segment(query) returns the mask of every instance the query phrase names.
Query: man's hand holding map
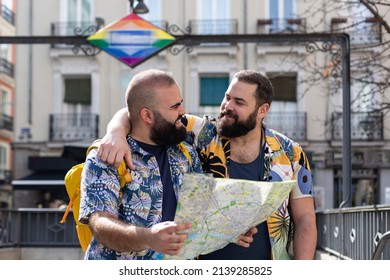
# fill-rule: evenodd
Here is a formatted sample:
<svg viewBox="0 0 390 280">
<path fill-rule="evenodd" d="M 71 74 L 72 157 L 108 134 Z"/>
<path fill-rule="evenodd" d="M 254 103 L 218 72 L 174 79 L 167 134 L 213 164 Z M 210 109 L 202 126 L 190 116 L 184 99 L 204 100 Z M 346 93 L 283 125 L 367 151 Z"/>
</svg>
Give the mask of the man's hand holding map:
<svg viewBox="0 0 390 280">
<path fill-rule="evenodd" d="M 175 218 L 175 222 L 179 223 L 192 222 L 192 227 L 188 233 L 188 237 L 179 255 L 175 256 L 170 256 L 166 255 L 164 259 L 191 259 L 199 255 L 209 253 L 222 248 L 232 242 L 236 242 L 239 235 L 244 233 L 252 227 L 257 225 L 264 221 L 272 214 L 273 214 L 287 197 L 296 182 L 295 181 L 273 182 L 262 182 L 245 180 L 214 178 L 210 175 L 200 174 L 185 174 L 179 196 L 178 204 Z"/>
</svg>

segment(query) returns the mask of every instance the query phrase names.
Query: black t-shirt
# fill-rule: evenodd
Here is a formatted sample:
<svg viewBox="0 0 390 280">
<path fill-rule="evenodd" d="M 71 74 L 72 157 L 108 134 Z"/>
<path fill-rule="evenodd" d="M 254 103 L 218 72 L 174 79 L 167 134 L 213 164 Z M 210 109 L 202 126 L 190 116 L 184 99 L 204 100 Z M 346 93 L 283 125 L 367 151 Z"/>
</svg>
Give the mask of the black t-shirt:
<svg viewBox="0 0 390 280">
<path fill-rule="evenodd" d="M 267 222 L 263 222 L 257 226 L 258 233 L 253 236 L 254 240 L 251 244 L 249 248 L 245 248 L 234 243 L 231 243 L 221 249 L 208 254 L 200 256 L 200 259 L 211 260 L 267 260 L 271 259 L 271 249 L 267 224 Z M 242 179 L 259 181 L 263 181 L 264 167 L 264 147 L 263 147 L 260 154 L 255 161 L 247 164 L 240 164 L 230 160 L 229 167 L 229 177 L 235 179 Z"/>
<path fill-rule="evenodd" d="M 173 221 L 175 216 L 177 202 L 173 186 L 168 158 L 166 146 L 159 146 L 151 145 L 137 141 L 137 143 L 142 149 L 151 154 L 155 157 L 158 163 L 161 176 L 161 179 L 163 187 L 163 192 L 162 215 L 162 221 Z"/>
</svg>

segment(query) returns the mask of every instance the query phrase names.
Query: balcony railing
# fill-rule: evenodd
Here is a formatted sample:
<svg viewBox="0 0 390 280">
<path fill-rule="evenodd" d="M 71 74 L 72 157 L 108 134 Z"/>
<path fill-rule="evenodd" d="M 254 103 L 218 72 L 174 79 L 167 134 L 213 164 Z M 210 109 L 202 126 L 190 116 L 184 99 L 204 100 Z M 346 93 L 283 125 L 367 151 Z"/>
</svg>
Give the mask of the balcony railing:
<svg viewBox="0 0 390 280">
<path fill-rule="evenodd" d="M 90 21 L 86 22 L 55 22 L 51 23 L 51 36 L 73 36 L 78 35 L 89 36 L 93 34 L 97 31 L 99 27 L 99 23 L 97 22 Z M 51 47 L 54 48 L 70 48 L 73 46 L 62 44 L 52 44 Z"/>
<path fill-rule="evenodd" d="M 390 260 L 390 245 L 382 243 L 382 238 L 387 238 L 390 230 L 390 205 L 377 205 L 373 206 L 333 209 L 317 212 L 317 222 L 318 236 L 317 247 L 336 255 L 342 259 L 365 260 L 376 258 L 386 260 Z M 377 247 L 379 243 L 383 251 L 378 253 Z"/>
<path fill-rule="evenodd" d="M 12 132 L 13 130 L 13 118 L 11 116 L 4 114 L 0 114 L 0 129 L 4 129 Z"/>
<path fill-rule="evenodd" d="M 335 209 L 330 209 L 323 211 L 316 211 L 318 233 L 317 248 L 328 252 L 337 256 L 342 259 L 365 260 L 376 258 L 386 260 L 390 260 L 390 248 L 389 244 L 382 241 L 387 241 L 390 229 L 390 205 L 374 205 L 376 206 Z M 43 209 L 34 208 L 30 209 L 20 209 L 16 210 L 0 209 L 0 248 L 11 247 L 80 247 L 76 231 L 74 219 L 71 215 L 64 224 L 58 224 L 64 212 L 65 211 L 54 209 Z"/>
<path fill-rule="evenodd" d="M 7 21 L 11 24 L 14 25 L 15 23 L 15 16 L 14 12 L 7 7 L 8 6 L 2 5 L 1 6 L 1 16 Z"/>
<path fill-rule="evenodd" d="M 168 21 L 164 20 L 150 20 L 149 22 L 161 29 L 165 31 L 168 31 Z"/>
<path fill-rule="evenodd" d="M 213 20 L 191 20 L 189 21 L 189 25 L 191 29 L 191 33 L 194 35 L 220 35 L 237 34 L 238 30 L 238 21 L 234 19 L 217 19 Z"/>
<path fill-rule="evenodd" d="M 267 127 L 274 129 L 279 132 L 297 141 L 307 140 L 307 129 L 306 112 L 270 112 L 267 116 L 265 120 Z"/>
<path fill-rule="evenodd" d="M 302 33 L 306 33 L 306 20 L 301 18 L 275 18 L 271 19 L 258 19 L 257 24 L 258 34 L 281 34 Z"/>
<path fill-rule="evenodd" d="M 11 174 L 12 174 L 10 170 L 0 169 L 0 184 L 9 183 L 11 182 Z"/>
<path fill-rule="evenodd" d="M 383 113 L 367 113 L 363 112 L 361 113 L 351 113 L 351 140 L 358 140 L 373 141 L 377 140 L 378 141 L 383 140 Z M 332 113 L 332 140 L 341 140 L 343 136 L 342 119 L 342 113 Z"/>
<path fill-rule="evenodd" d="M 50 117 L 50 141 L 70 141 L 77 140 L 96 139 L 98 136 L 98 125 L 99 120 L 98 115 L 92 114 L 51 114 Z"/>
<path fill-rule="evenodd" d="M 13 78 L 14 76 L 14 65 L 10 62 L 7 60 L 3 58 L 1 58 L 0 61 L 0 73 L 3 73 Z"/>
<path fill-rule="evenodd" d="M 335 33 L 338 32 L 348 33 L 350 37 L 350 41 L 352 46 L 358 46 L 377 45 L 382 42 L 382 25 L 379 21 L 374 18 L 357 19 L 353 23 L 351 18 L 341 17 L 339 18 L 332 18 L 331 23 L 331 32 Z"/>
<path fill-rule="evenodd" d="M 64 211 L 55 209 L 43 209 L 35 208 L 33 209 L 20 209 L 16 210 L 0 209 L 0 248 L 5 247 L 18 247 L 22 246 L 27 247 L 79 247 L 79 244 L 74 220 L 71 215 L 63 225 L 59 223 L 63 215 Z"/>
</svg>

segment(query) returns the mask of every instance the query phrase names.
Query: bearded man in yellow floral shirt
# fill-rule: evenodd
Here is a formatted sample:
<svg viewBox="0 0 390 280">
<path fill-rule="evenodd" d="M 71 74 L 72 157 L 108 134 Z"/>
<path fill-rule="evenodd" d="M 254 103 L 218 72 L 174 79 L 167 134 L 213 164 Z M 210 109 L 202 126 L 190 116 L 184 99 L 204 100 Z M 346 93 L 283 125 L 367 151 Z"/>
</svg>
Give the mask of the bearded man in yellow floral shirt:
<svg viewBox="0 0 390 280">
<path fill-rule="evenodd" d="M 296 184 L 290 194 L 275 213 L 264 222 L 257 226 L 258 233 L 253 236 L 253 243 L 247 248 L 232 243 L 221 249 L 206 255 L 199 256 L 199 259 L 215 260 L 236 259 L 314 259 L 317 235 L 314 206 L 312 177 L 308 160 L 301 146 L 282 134 L 267 127 L 263 121 L 269 110 L 273 97 L 273 88 L 271 82 L 259 72 L 250 70 L 244 70 L 235 74 L 226 92 L 221 104 L 219 116 L 215 119 L 207 116 L 200 118 L 195 116 L 187 115 L 187 130 L 191 132 L 195 146 L 197 147 L 204 172 L 211 173 L 216 177 L 264 181 L 273 181 L 296 180 Z M 127 162 L 131 162 L 131 155 L 126 145 L 122 144 L 129 129 L 127 116 L 119 111 L 111 122 L 106 136 L 99 150 L 99 155 L 102 159 L 114 165 L 118 165 L 124 156 Z"/>
</svg>

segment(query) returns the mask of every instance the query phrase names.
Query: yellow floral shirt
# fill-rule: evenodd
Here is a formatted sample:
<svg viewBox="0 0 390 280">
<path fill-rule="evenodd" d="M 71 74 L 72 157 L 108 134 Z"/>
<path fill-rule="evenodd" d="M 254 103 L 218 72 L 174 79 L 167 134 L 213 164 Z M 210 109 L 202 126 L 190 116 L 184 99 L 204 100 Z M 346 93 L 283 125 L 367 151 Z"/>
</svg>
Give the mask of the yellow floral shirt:
<svg viewBox="0 0 390 280">
<path fill-rule="evenodd" d="M 264 168 L 264 181 L 273 181 L 296 180 L 296 184 L 290 194 L 279 208 L 277 212 L 270 216 L 267 221 L 272 254 L 272 259 L 289 259 L 293 258 L 292 246 L 293 234 L 293 226 L 288 205 L 290 199 L 295 199 L 314 196 L 314 189 L 308 160 L 303 150 L 300 145 L 283 135 L 271 129 L 265 128 L 266 141 L 264 155 L 265 153 Z M 194 143 L 198 150 L 203 169 L 205 173 L 213 173 L 214 177 L 225 178 L 229 177 L 227 165 L 228 166 L 230 159 L 230 139 L 220 136 L 216 132 L 216 120 L 207 116 L 201 118 L 187 114 L 187 130 L 193 133 Z"/>
</svg>

